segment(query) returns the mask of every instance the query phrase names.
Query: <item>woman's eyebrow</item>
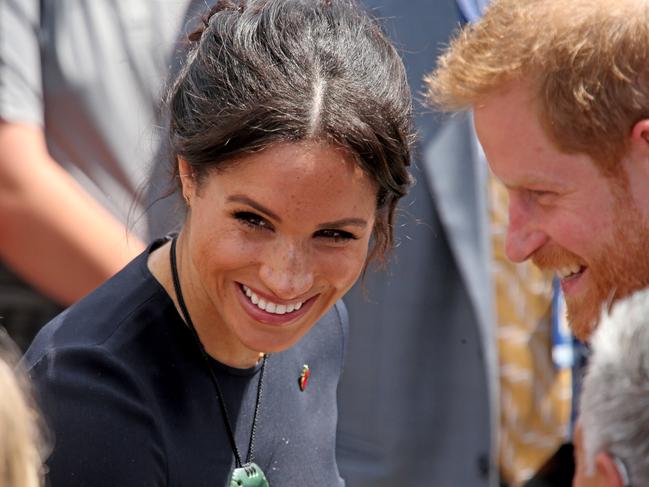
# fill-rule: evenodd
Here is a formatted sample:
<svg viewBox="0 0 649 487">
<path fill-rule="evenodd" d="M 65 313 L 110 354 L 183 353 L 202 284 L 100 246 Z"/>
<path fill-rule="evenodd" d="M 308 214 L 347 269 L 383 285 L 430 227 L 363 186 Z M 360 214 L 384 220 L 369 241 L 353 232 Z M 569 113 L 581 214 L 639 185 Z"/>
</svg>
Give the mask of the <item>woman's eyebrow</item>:
<svg viewBox="0 0 649 487">
<path fill-rule="evenodd" d="M 248 205 L 262 213 L 266 215 L 280 223 L 282 221 L 280 217 L 275 213 L 257 202 L 249 197 L 244 195 L 238 194 L 228 196 L 227 201 L 230 202 L 234 202 Z"/>
<path fill-rule="evenodd" d="M 345 218 L 330 222 L 326 222 L 318 225 L 318 229 L 330 228 L 334 228 L 346 226 L 356 226 L 364 229 L 367 225 L 367 220 L 360 218 L 349 217 L 351 218 Z"/>
<path fill-rule="evenodd" d="M 227 201 L 230 202 L 245 204 L 272 218 L 279 223 L 282 222 L 281 218 L 275 213 L 246 195 L 238 194 L 228 196 Z M 367 220 L 355 217 L 351 217 L 322 223 L 317 226 L 318 229 L 333 228 L 337 228 L 345 226 L 354 226 L 364 228 L 367 226 Z"/>
</svg>

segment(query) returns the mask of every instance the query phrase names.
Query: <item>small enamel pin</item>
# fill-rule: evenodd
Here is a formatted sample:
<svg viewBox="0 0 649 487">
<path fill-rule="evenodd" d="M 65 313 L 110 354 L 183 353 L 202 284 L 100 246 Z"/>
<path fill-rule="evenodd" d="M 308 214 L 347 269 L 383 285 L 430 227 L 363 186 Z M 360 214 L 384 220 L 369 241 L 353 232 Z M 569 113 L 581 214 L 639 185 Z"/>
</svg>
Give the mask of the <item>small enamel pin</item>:
<svg viewBox="0 0 649 487">
<path fill-rule="evenodd" d="M 308 364 L 304 364 L 301 371 L 298 382 L 299 387 L 302 392 L 306 389 L 310 375 L 310 370 Z"/>
</svg>

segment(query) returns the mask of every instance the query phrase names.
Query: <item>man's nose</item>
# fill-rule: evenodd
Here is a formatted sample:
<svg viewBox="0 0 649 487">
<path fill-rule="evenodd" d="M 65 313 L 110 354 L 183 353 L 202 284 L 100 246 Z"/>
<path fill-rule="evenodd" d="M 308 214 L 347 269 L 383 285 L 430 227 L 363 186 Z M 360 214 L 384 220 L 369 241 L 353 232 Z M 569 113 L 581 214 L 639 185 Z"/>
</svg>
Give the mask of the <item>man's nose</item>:
<svg viewBox="0 0 649 487">
<path fill-rule="evenodd" d="M 273 294 L 282 299 L 289 300 L 305 294 L 314 284 L 314 274 L 308 250 L 303 248 L 298 244 L 278 242 L 261 265 L 259 273 L 261 281 Z"/>
<path fill-rule="evenodd" d="M 532 213 L 525 202 L 520 201 L 520 197 L 510 194 L 509 211 L 509 222 L 507 230 L 505 249 L 506 254 L 509 259 L 514 262 L 522 262 L 530 258 L 532 254 L 546 243 L 548 239 L 546 234 L 535 226 Z"/>
</svg>

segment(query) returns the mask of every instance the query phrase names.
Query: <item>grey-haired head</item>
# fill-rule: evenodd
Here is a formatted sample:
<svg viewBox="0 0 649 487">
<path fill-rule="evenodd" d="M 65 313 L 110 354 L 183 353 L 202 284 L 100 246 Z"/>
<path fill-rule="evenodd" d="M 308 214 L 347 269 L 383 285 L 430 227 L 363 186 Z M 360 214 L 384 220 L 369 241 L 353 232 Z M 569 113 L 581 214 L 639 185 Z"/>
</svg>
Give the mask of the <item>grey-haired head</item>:
<svg viewBox="0 0 649 487">
<path fill-rule="evenodd" d="M 581 411 L 580 418 L 583 442 L 584 471 L 586 475 L 595 475 L 597 455 L 605 453 L 624 466 L 631 485 L 640 487 L 649 485 L 649 289 L 645 289 L 617 302 L 610 313 L 604 312 L 591 341 L 592 353 L 584 382 L 580 407 Z"/>
</svg>

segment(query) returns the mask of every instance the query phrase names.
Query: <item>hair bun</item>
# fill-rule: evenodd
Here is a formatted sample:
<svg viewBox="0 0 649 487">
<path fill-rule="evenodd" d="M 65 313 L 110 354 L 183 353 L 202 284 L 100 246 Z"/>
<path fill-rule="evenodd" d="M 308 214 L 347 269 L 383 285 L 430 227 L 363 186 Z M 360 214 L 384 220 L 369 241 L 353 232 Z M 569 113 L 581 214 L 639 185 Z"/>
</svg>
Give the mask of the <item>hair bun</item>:
<svg viewBox="0 0 649 487">
<path fill-rule="evenodd" d="M 217 0 L 217 2 L 212 6 L 208 12 L 201 17 L 201 21 L 199 27 L 188 35 L 189 42 L 199 42 L 203 34 L 208 27 L 211 19 L 217 13 L 223 11 L 232 11 L 243 12 L 246 6 L 245 0 Z"/>
</svg>

